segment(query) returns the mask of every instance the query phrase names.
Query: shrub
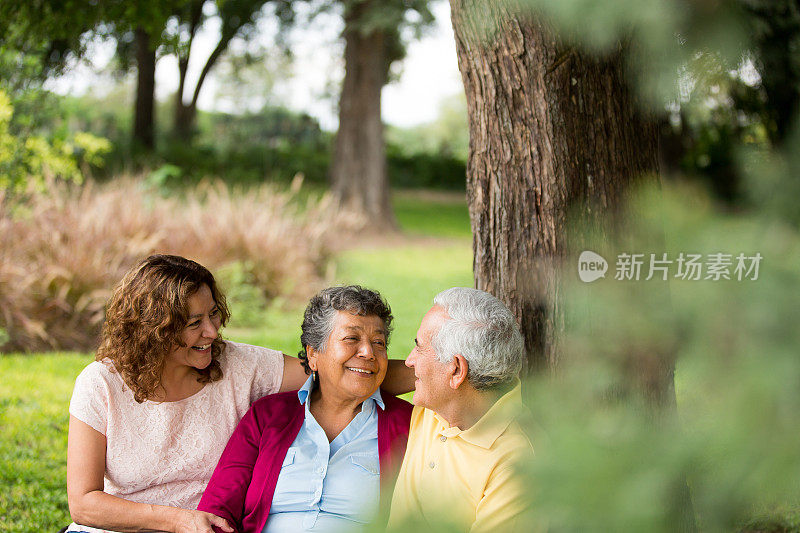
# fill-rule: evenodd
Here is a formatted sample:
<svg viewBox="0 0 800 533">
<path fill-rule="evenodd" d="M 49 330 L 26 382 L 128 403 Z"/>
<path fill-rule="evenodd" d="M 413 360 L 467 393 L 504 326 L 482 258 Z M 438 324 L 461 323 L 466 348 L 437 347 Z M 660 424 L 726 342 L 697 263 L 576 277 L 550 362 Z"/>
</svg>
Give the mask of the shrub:
<svg viewBox="0 0 800 533">
<path fill-rule="evenodd" d="M 163 197 L 131 178 L 100 186 L 91 182 L 82 187 L 56 185 L 46 194 L 35 194 L 22 204 L 0 197 L 0 328 L 8 333 L 3 350 L 93 349 L 104 314 L 104 305 L 115 283 L 135 262 L 152 253 L 171 253 L 193 258 L 213 271 L 236 262 L 245 278 L 267 302 L 275 297 L 302 298 L 316 290 L 327 254 L 324 243 L 333 215 L 328 200 L 310 200 L 305 209 L 315 217 L 301 217 L 295 192 L 282 193 L 264 185 L 244 192 L 231 190 L 221 182 L 207 182 L 179 196 Z"/>
<path fill-rule="evenodd" d="M 454 190 L 464 190 L 466 183 L 466 166 L 465 162 L 451 155 L 441 152 L 434 153 L 422 152 L 409 154 L 397 146 L 391 144 L 387 145 L 387 168 L 392 185 L 401 188 L 430 188 Z"/>
<path fill-rule="evenodd" d="M 84 132 L 76 132 L 69 138 L 58 137 L 51 139 L 38 135 L 23 136 L 15 134 L 13 124 L 14 108 L 10 98 L 4 91 L 0 89 L 0 189 L 20 194 L 31 188 L 40 190 L 44 188 L 47 182 L 59 179 L 80 183 L 91 166 L 98 167 L 104 165 L 104 157 L 112 149 L 109 140 Z"/>
</svg>

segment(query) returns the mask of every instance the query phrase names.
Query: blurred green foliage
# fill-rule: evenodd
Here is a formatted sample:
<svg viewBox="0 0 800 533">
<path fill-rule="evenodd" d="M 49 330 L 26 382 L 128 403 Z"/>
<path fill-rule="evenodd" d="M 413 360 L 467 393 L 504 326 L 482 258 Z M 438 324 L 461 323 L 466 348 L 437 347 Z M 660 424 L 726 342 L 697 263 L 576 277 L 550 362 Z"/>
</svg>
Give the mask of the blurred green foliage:
<svg viewBox="0 0 800 533">
<path fill-rule="evenodd" d="M 796 509 L 800 501 L 800 419 L 796 415 L 800 406 L 800 361 L 795 354 L 800 338 L 793 322 L 799 310 L 795 295 L 800 285 L 800 236 L 797 229 L 763 215 L 736 216 L 715 211 L 710 200 L 698 190 L 668 187 L 661 191 L 643 191 L 633 212 L 640 214 L 636 228 L 622 239 L 587 244 L 610 263 L 605 278 L 588 284 L 577 281 L 577 259 L 566 266 L 568 323 L 558 380 L 536 379 L 526 387 L 533 418 L 544 430 L 539 463 L 528 466 L 532 485 L 541 489 L 537 494 L 538 514 L 556 530 L 605 531 L 674 531 L 682 484 L 688 481 L 699 528 L 703 531 L 728 531 L 744 528 L 753 517 L 773 514 L 778 509 Z M 665 253 L 674 261 L 680 252 L 704 254 L 725 253 L 763 256 L 757 280 L 708 280 L 686 281 L 675 278 L 676 267 L 673 263 L 669 282 L 659 276 L 646 283 L 649 254 Z M 657 379 L 662 360 L 676 361 L 677 411 L 667 408 L 653 411 L 635 390 L 637 380 Z M 615 281 L 616 256 L 621 252 L 646 254 L 641 281 Z"/>
<path fill-rule="evenodd" d="M 740 69 L 731 72 L 714 54 L 702 54 L 693 59 L 688 70 L 695 73 L 679 103 L 668 106 L 661 119 L 660 129 L 663 170 L 667 178 L 679 176 L 703 183 L 718 200 L 734 206 L 745 206 L 748 202 L 741 171 L 737 162 L 737 151 L 743 146 L 766 148 L 769 144 L 768 110 L 762 88 L 758 82 L 751 61 L 747 58 Z"/>
<path fill-rule="evenodd" d="M 4 91 L 0 88 L 0 190 L 12 193 L 22 193 L 30 189 L 43 190 L 48 182 L 56 179 L 80 183 L 89 166 L 99 167 L 103 165 L 105 155 L 112 149 L 109 140 L 87 133 L 79 131 L 65 138 L 57 137 L 50 139 L 43 136 L 34 135 L 20 136 L 13 133 L 14 110 L 10 99 Z"/>
<path fill-rule="evenodd" d="M 565 281 L 563 306 L 567 313 L 558 374 L 535 376 L 523 385 L 531 417 L 526 421 L 538 459 L 522 467 L 535 508 L 528 527 L 546 526 L 553 531 L 669 532 L 683 530 L 677 521 L 684 509 L 687 482 L 698 531 L 800 531 L 800 360 L 797 356 L 800 334 L 795 323 L 800 310 L 800 229 L 791 217 L 752 198 L 755 208 L 748 214 L 720 211 L 715 201 L 696 185 L 666 185 L 658 190 L 640 190 L 628 212 L 637 221 L 620 234 L 594 239 L 581 228 L 580 242 L 609 261 L 606 276 L 588 284 L 578 280 L 578 249 L 559 267 Z M 681 252 L 704 255 L 723 253 L 763 256 L 756 279 L 737 280 L 731 265 L 731 280 L 712 281 L 704 269 L 699 280 L 680 280 L 675 261 Z M 645 253 L 640 280 L 616 281 L 617 257 L 622 253 Z M 647 395 L 672 362 L 675 366 L 676 405 Z M 646 282 L 651 254 L 660 260 L 664 252 L 672 262 L 666 281 L 658 274 Z M 763 158 L 748 163 L 764 172 Z M 426 530 L 439 530 L 439 524 L 425 523 Z M 407 531 L 420 531 L 412 524 Z"/>
<path fill-rule="evenodd" d="M 271 302 L 262 291 L 258 289 L 256 281 L 252 276 L 253 266 L 237 261 L 218 269 L 215 275 L 221 288 L 224 292 L 231 314 L 235 319 L 236 328 L 255 328 L 268 323 L 267 313 L 269 305 L 279 309 L 283 302 L 279 299 Z"/>
<path fill-rule="evenodd" d="M 252 184 L 266 181 L 289 182 L 298 174 L 303 174 L 306 183 L 327 185 L 333 138 L 333 134 L 322 130 L 317 120 L 307 114 L 280 107 L 266 106 L 259 111 L 236 114 L 199 111 L 197 119 L 197 133 L 192 142 L 186 143 L 166 136 L 159 138 L 155 154 L 145 155 L 130 152 L 130 97 L 123 84 L 102 98 L 85 97 L 51 97 L 53 110 L 48 113 L 49 129 L 59 132 L 88 131 L 111 140 L 112 146 L 105 168 L 94 168 L 94 176 L 111 178 L 132 168 L 150 169 L 172 184 L 191 184 L 210 176 L 217 176 L 230 183 Z M 431 188 L 463 190 L 465 183 L 466 130 L 453 125 L 466 117 L 456 110 L 444 113 L 430 124 L 405 130 L 393 128 L 388 136 L 387 157 L 388 170 L 392 186 L 404 188 Z M 170 115 L 170 103 L 159 103 L 156 115 L 164 130 Z M 167 168 L 169 176 L 162 176 Z"/>
<path fill-rule="evenodd" d="M 800 227 L 800 204 L 797 200 L 800 196 L 800 124 L 796 124 L 794 132 L 789 136 L 785 145 L 778 150 L 771 150 L 767 147 L 750 146 L 742 147 L 736 152 L 738 165 L 744 177 L 745 189 L 763 216 L 789 224 L 795 228 Z"/>
<path fill-rule="evenodd" d="M 747 25 L 743 17 L 742 1 L 726 0 L 715 2 L 685 2 L 681 0 L 617 0 L 611 3 L 600 3 L 593 0 L 570 0 L 559 2 L 550 2 L 546 0 L 508 1 L 503 3 L 520 16 L 538 15 L 557 31 L 560 38 L 567 47 L 575 47 L 593 54 L 604 55 L 617 53 L 622 48 L 629 52 L 630 74 L 644 100 L 656 109 L 678 98 L 677 78 L 689 62 L 700 53 L 711 51 L 719 55 L 720 60 L 733 67 L 739 64 L 748 43 Z M 497 20 L 485 21 L 487 32 L 497 31 Z"/>
</svg>

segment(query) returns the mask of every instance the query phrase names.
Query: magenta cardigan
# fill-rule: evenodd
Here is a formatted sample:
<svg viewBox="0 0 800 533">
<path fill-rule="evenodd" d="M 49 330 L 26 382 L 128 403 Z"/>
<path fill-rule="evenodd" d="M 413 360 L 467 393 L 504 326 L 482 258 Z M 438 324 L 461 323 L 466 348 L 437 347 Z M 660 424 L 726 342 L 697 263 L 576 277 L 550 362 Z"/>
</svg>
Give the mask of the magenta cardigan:
<svg viewBox="0 0 800 533">
<path fill-rule="evenodd" d="M 226 519 L 238 533 L 262 532 L 267 520 L 279 473 L 287 451 L 299 432 L 304 420 L 304 405 L 300 403 L 296 391 L 268 395 L 254 402 L 233 433 L 218 463 L 198 506 L 199 510 L 212 513 Z M 378 445 L 382 493 L 391 492 L 405 452 L 412 409 L 411 404 L 382 391 L 385 409 L 378 408 Z M 215 527 L 217 533 L 223 531 Z"/>
</svg>

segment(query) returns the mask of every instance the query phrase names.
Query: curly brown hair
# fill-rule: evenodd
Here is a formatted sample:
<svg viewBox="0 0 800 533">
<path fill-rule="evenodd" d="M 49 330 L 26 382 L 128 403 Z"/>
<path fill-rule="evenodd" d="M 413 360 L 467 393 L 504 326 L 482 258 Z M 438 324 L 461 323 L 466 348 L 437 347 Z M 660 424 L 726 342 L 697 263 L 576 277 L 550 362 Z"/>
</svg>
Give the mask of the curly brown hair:
<svg viewBox="0 0 800 533">
<path fill-rule="evenodd" d="M 196 262 L 174 255 L 151 255 L 127 273 L 117 286 L 107 306 L 100 347 L 96 355 L 96 361 L 110 360 L 139 403 L 153 397 L 160 384 L 166 357 L 174 345 L 184 346 L 179 336 L 188 321 L 189 299 L 204 285 L 208 286 L 219 311 L 222 326 L 226 324 L 230 316 L 224 296 L 218 288 L 211 272 Z M 197 369 L 199 382 L 208 383 L 221 379 L 222 371 L 218 359 L 224 348 L 224 343 L 219 337 L 212 342 L 212 363 L 204 369 Z"/>
</svg>

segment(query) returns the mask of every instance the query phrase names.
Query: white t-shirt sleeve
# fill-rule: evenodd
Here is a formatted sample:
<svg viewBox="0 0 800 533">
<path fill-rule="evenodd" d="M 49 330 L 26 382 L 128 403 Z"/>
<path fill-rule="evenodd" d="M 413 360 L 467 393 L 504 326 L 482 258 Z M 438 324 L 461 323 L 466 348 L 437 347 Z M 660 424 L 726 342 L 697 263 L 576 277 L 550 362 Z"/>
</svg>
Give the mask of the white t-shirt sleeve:
<svg viewBox="0 0 800 533">
<path fill-rule="evenodd" d="M 76 380 L 69 408 L 69 414 L 106 436 L 107 431 L 107 416 L 109 401 L 109 393 L 108 384 L 103 378 L 102 374 L 103 370 L 102 363 L 93 362 L 80 373 Z"/>
</svg>

